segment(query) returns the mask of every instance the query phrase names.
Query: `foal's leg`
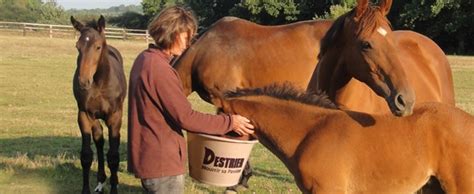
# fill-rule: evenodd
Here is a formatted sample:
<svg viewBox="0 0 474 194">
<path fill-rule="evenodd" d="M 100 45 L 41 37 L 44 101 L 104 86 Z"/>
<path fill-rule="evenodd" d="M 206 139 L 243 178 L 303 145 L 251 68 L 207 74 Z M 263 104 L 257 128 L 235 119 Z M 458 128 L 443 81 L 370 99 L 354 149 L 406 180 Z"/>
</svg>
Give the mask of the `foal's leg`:
<svg viewBox="0 0 474 194">
<path fill-rule="evenodd" d="M 247 188 L 249 187 L 248 182 L 249 178 L 253 175 L 253 171 L 250 165 L 249 160 L 248 160 L 246 164 L 242 174 L 239 180 L 239 184 Z"/>
<path fill-rule="evenodd" d="M 117 170 L 118 172 L 119 162 L 120 162 L 119 157 L 120 134 L 122 111 L 122 109 L 111 114 L 107 120 L 106 123 L 108 127 L 109 131 L 109 150 L 107 154 L 107 160 L 109 168 L 111 172 L 110 182 L 111 186 L 111 192 L 109 193 L 117 193 L 118 179 Z"/>
<path fill-rule="evenodd" d="M 449 170 L 440 171 L 439 175 L 439 179 L 443 188 L 447 193 L 466 194 L 470 194 L 474 193 L 474 169 L 471 161 L 468 161 L 472 164 L 463 165 L 455 164 L 450 167 L 444 167 Z"/>
<path fill-rule="evenodd" d="M 248 181 L 253 174 L 253 171 L 250 165 L 250 163 L 248 159 L 243 170 L 243 171 L 241 176 L 240 176 L 238 184 L 230 187 L 227 187 L 226 190 L 236 191 L 238 186 L 240 185 L 246 188 L 249 188 Z M 218 108 L 216 112 L 218 114 L 223 112 L 221 108 Z M 232 133 L 236 133 L 231 131 L 225 135 L 233 136 Z"/>
<path fill-rule="evenodd" d="M 98 166 L 97 179 L 98 184 L 94 191 L 99 193 L 103 193 L 103 187 L 105 184 L 106 176 L 104 166 L 104 152 L 103 150 L 104 144 L 103 129 L 99 121 L 100 120 L 95 120 L 92 129 L 93 137 L 94 141 L 97 151 Z"/>
<path fill-rule="evenodd" d="M 244 168 L 242 173 L 239 179 L 239 180 L 238 184 L 230 187 L 227 187 L 226 190 L 231 191 L 237 191 L 237 187 L 240 185 L 246 188 L 249 188 L 248 182 L 249 178 L 253 175 L 253 171 L 250 165 L 249 161 L 247 161 Z"/>
<path fill-rule="evenodd" d="M 84 194 L 88 194 L 90 193 L 89 182 L 89 173 L 90 169 L 93 159 L 93 152 L 90 146 L 91 146 L 91 132 L 92 124 L 93 124 L 87 113 L 83 112 L 84 111 L 79 111 L 78 114 L 78 121 L 79 127 L 81 131 L 82 141 L 81 154 L 80 158 L 81 160 L 81 164 L 83 172 L 83 184 L 82 193 Z"/>
</svg>

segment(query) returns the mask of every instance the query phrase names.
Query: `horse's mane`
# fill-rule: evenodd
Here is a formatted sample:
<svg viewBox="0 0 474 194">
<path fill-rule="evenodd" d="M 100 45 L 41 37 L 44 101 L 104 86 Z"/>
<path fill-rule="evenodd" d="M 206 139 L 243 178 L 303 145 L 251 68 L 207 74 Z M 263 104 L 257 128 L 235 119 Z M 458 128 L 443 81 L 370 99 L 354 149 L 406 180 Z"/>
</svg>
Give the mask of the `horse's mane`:
<svg viewBox="0 0 474 194">
<path fill-rule="evenodd" d="M 294 87 L 291 83 L 285 83 L 280 85 L 278 84 L 273 84 L 260 88 L 250 88 L 238 89 L 235 91 L 226 92 L 225 95 L 226 98 L 242 97 L 247 96 L 268 96 L 284 100 L 289 100 L 311 105 L 315 105 L 320 107 L 333 109 L 337 109 L 337 107 L 329 98 L 325 93 L 319 91 L 315 93 L 313 92 L 302 92 Z"/>
<path fill-rule="evenodd" d="M 369 5 L 363 14 L 358 19 L 358 21 L 354 21 L 353 18 L 357 8 L 353 8 L 350 12 L 344 14 L 337 18 L 333 24 L 327 32 L 321 41 L 320 54 L 319 52 L 318 58 L 322 57 L 330 46 L 337 44 L 336 39 L 340 36 L 339 33 L 343 30 L 345 22 L 348 21 L 355 22 L 356 32 L 354 36 L 359 37 L 362 35 L 368 34 L 372 34 L 376 29 L 378 27 L 383 24 L 387 24 L 391 26 L 390 22 L 388 20 L 385 16 L 381 14 L 379 6 L 375 6 Z"/>
</svg>

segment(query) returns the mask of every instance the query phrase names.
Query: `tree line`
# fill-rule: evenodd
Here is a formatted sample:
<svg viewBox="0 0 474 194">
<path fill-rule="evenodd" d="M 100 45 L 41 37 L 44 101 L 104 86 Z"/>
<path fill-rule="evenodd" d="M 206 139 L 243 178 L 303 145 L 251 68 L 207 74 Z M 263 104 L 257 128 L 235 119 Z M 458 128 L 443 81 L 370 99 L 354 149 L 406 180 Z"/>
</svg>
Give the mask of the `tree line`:
<svg viewBox="0 0 474 194">
<path fill-rule="evenodd" d="M 264 25 L 274 25 L 290 23 L 303 20 L 318 19 L 333 19 L 350 10 L 356 5 L 356 0 L 142 0 L 141 4 L 136 6 L 118 6 L 107 9 L 73 10 L 65 10 L 54 0 L 0 0 L 0 20 L 7 21 L 32 22 L 58 24 L 69 24 L 69 16 L 73 15 L 81 20 L 90 20 L 95 19 L 101 14 L 107 18 L 110 25 L 127 28 L 140 29 L 146 29 L 148 22 L 160 11 L 167 6 L 175 4 L 182 4 L 190 6 L 195 12 L 198 18 L 201 32 L 223 16 L 234 16 L 246 19 Z M 452 54 L 474 54 L 474 6 L 473 0 L 395 0 L 388 16 L 395 30 L 412 30 L 428 36 L 440 45 L 445 52 Z"/>
</svg>

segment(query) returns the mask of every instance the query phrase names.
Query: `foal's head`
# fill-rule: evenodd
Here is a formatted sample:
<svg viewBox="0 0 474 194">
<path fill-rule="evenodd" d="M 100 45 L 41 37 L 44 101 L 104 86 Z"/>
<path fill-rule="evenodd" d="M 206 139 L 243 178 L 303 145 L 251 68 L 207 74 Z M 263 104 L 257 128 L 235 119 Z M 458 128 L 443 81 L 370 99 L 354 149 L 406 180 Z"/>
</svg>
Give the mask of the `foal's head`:
<svg viewBox="0 0 474 194">
<path fill-rule="evenodd" d="M 351 11 L 338 18 L 323 39 L 321 45 L 321 51 L 319 55 L 320 61 L 316 69 L 317 88 L 327 92 L 331 95 L 335 95 L 335 91 L 344 86 L 353 77 L 365 83 L 378 95 L 384 98 L 387 102 L 393 114 L 399 116 L 403 116 L 411 114 L 413 107 L 415 96 L 413 89 L 410 87 L 397 54 L 396 43 L 391 28 L 390 24 L 386 17 L 392 4 L 392 0 L 381 0 L 379 6 L 370 6 L 368 0 L 358 0 L 358 5 Z"/>
<path fill-rule="evenodd" d="M 101 15 L 97 22 L 95 21 L 89 23 L 85 25 L 78 21 L 71 15 L 71 22 L 73 26 L 76 30 L 80 32 L 80 37 L 76 43 L 76 47 L 79 53 L 77 60 L 77 66 L 78 70 L 79 82 L 80 87 L 84 89 L 88 89 L 92 86 L 94 75 L 96 72 L 99 63 L 101 59 L 102 53 L 106 51 L 106 43 L 104 30 L 105 28 L 105 18 Z"/>
</svg>

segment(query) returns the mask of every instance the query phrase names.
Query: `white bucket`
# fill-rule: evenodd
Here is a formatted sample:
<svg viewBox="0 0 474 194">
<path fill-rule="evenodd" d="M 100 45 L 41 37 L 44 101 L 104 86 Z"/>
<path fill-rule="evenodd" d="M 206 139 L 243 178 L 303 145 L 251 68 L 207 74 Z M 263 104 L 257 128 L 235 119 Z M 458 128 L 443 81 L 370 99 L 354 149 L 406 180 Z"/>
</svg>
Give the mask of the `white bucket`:
<svg viewBox="0 0 474 194">
<path fill-rule="evenodd" d="M 258 142 L 257 140 L 243 141 L 202 134 L 187 132 L 189 166 L 190 176 L 198 181 L 215 186 L 232 186 L 237 184 L 242 173 L 251 151 L 254 144 Z"/>
</svg>

